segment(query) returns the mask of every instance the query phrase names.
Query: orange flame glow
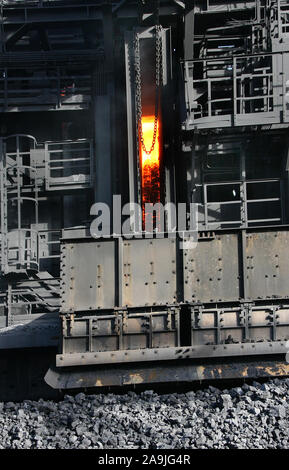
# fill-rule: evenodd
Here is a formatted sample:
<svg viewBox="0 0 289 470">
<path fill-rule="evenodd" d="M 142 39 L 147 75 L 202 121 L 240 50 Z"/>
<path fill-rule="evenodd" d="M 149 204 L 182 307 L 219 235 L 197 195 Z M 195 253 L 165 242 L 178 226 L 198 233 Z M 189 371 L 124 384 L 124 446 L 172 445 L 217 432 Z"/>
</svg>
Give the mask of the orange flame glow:
<svg viewBox="0 0 289 470">
<path fill-rule="evenodd" d="M 142 211 L 143 225 L 145 220 L 145 204 L 148 203 L 154 204 L 161 201 L 160 167 L 160 124 L 158 119 L 157 128 L 156 140 L 154 148 L 150 154 L 146 153 L 140 144 L 140 153 L 142 192 Z M 148 151 L 150 149 L 153 141 L 154 123 L 154 116 L 142 116 L 142 131 L 145 147 Z"/>
</svg>

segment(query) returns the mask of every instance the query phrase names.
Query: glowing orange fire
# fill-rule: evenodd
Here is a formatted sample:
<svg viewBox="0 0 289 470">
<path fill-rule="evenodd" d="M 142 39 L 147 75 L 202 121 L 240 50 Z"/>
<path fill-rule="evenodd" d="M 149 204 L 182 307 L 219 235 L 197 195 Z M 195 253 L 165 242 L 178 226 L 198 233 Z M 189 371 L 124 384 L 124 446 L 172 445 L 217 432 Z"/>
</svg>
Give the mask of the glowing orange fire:
<svg viewBox="0 0 289 470">
<path fill-rule="evenodd" d="M 143 226 L 144 224 L 146 215 L 145 212 L 145 204 L 148 203 L 154 204 L 161 201 L 160 169 L 160 127 L 158 119 L 156 140 L 154 148 L 150 154 L 146 153 L 142 147 L 141 142 L 140 145 L 141 181 L 142 197 L 142 210 Z M 145 147 L 148 151 L 151 148 L 154 130 L 154 116 L 142 116 L 142 131 Z"/>
</svg>

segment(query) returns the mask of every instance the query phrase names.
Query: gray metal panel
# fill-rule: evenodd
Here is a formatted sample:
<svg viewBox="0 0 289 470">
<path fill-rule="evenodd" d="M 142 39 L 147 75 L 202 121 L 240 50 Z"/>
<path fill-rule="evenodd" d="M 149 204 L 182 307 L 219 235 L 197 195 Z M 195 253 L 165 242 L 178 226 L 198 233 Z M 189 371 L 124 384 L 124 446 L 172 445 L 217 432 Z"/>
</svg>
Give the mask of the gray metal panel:
<svg viewBox="0 0 289 470">
<path fill-rule="evenodd" d="M 118 282 L 122 301 L 120 306 L 138 306 L 164 304 L 171 304 L 176 302 L 176 241 L 169 239 L 145 239 L 143 240 L 127 240 L 120 244 L 118 249 L 122 251 L 119 258 L 122 268 L 117 271 L 116 250 L 115 240 L 100 241 L 74 242 L 65 243 L 62 248 L 62 312 L 93 310 L 99 308 L 110 309 L 118 306 L 116 287 Z"/>
<path fill-rule="evenodd" d="M 262 353 L 266 353 L 266 347 L 272 348 L 272 342 L 286 341 L 289 336 L 289 309 L 279 305 L 254 306 L 247 302 L 240 305 L 234 308 L 226 307 L 211 307 L 205 308 L 195 306 L 192 310 L 192 346 L 200 345 L 227 344 L 242 343 L 243 354 L 246 354 L 246 348 L 244 344 L 248 343 L 252 345 L 257 343 L 264 344 L 265 348 Z M 228 349 L 226 345 L 224 349 Z"/>
<path fill-rule="evenodd" d="M 70 367 L 80 365 L 85 366 L 95 364 L 103 364 L 156 361 L 165 361 L 185 359 L 204 358 L 230 357 L 243 355 L 248 356 L 267 354 L 286 354 L 286 347 L 285 343 L 276 342 L 272 344 L 265 343 L 249 344 L 232 344 L 224 346 L 220 346 L 214 347 L 209 345 L 205 346 L 204 345 L 191 347 L 173 347 L 125 351 L 106 351 L 94 353 L 92 352 L 68 354 L 64 355 L 60 354 L 56 356 L 56 367 Z"/>
<path fill-rule="evenodd" d="M 289 369 L 289 364 L 284 361 L 268 361 L 259 359 L 242 362 L 239 361 L 227 363 L 213 361 L 208 364 L 200 363 L 196 364 L 179 362 L 172 365 L 168 362 L 164 362 L 160 365 L 155 363 L 148 365 L 142 364 L 138 367 L 135 366 L 132 370 L 130 365 L 126 365 L 109 368 L 98 368 L 91 370 L 73 370 L 49 369 L 45 377 L 45 382 L 55 389 L 72 389 L 108 386 L 116 386 L 146 384 L 171 382 L 187 382 L 217 379 L 224 379 L 258 377 L 269 377 L 281 375 L 288 375 Z"/>
<path fill-rule="evenodd" d="M 128 312 L 119 310 L 112 314 L 105 314 L 86 316 L 70 315 L 66 314 L 62 320 L 63 345 L 62 350 L 63 354 L 94 352 L 104 351 L 131 350 L 142 350 L 148 348 L 166 348 L 179 346 L 179 311 L 168 308 L 162 311 L 153 312 L 133 313 L 128 314 Z"/>
<path fill-rule="evenodd" d="M 51 346 L 57 346 L 59 343 L 60 335 L 61 331 L 58 313 L 48 313 L 40 315 L 18 315 L 16 320 L 14 316 L 14 322 L 11 326 L 2 328 L 1 321 L 0 324 L 0 350 L 7 349 L 15 349 L 40 347 L 45 348 Z"/>
<path fill-rule="evenodd" d="M 124 241 L 123 246 L 123 267 L 122 288 L 123 304 L 129 306 L 153 305 L 158 304 L 171 304 L 176 302 L 176 241 L 171 239 L 146 239 L 142 240 L 134 240 Z"/>
<path fill-rule="evenodd" d="M 183 251 L 184 275 L 184 300 L 188 302 L 196 302 L 226 301 L 239 299 L 240 295 L 239 279 L 238 244 L 238 236 L 235 232 L 231 234 L 220 234 L 214 239 L 199 242 L 194 250 L 187 251 Z"/>
<path fill-rule="evenodd" d="M 260 232 L 247 234 L 246 241 L 247 287 L 248 298 L 251 299 L 279 297 L 283 297 L 288 298 L 289 294 L 289 255 L 289 231 L 269 231 L 267 232 Z"/>
<path fill-rule="evenodd" d="M 106 309 L 125 306 L 134 307 L 173 304 L 177 302 L 177 275 L 176 271 L 177 259 L 176 241 L 171 239 L 132 239 L 116 244 L 116 240 L 71 242 L 64 243 L 62 254 L 62 312 L 94 310 L 99 308 Z M 199 241 L 194 250 L 184 250 L 179 253 L 183 258 L 184 302 L 218 302 L 237 301 L 245 295 L 246 300 L 254 300 L 279 297 L 288 298 L 289 259 L 287 255 L 289 244 L 289 231 L 265 231 L 246 234 L 244 252 L 244 276 L 241 268 L 243 264 L 241 240 L 238 233 L 220 233 L 214 238 Z M 243 278 L 245 283 L 245 290 L 243 286 Z"/>
<path fill-rule="evenodd" d="M 94 242 L 68 243 L 62 246 L 61 260 L 62 278 L 62 311 L 80 311 L 101 308 L 112 308 L 116 305 L 115 292 L 115 255 L 114 253 L 115 245 L 114 241 L 104 241 L 100 242 Z"/>
</svg>

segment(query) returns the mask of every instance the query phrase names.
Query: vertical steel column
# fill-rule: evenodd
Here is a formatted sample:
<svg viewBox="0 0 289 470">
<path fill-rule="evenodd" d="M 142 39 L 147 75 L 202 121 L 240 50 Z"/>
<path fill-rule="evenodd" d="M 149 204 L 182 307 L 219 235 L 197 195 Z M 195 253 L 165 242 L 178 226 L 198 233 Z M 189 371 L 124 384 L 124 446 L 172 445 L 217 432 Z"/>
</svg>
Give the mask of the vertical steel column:
<svg viewBox="0 0 289 470">
<path fill-rule="evenodd" d="M 247 227 L 248 225 L 248 219 L 247 196 L 246 175 L 246 159 L 243 142 L 242 144 L 241 142 L 240 163 L 240 181 L 241 181 L 240 185 L 241 213 L 241 223 L 243 227 Z"/>
<path fill-rule="evenodd" d="M 94 106 L 95 112 L 94 116 L 95 120 L 95 201 L 104 203 L 108 205 L 111 210 L 112 207 L 112 197 L 114 189 L 112 186 L 112 180 L 115 163 L 112 158 L 116 156 L 114 150 L 115 123 L 112 118 L 114 112 L 113 108 L 115 94 L 113 73 L 114 47 L 114 36 L 111 6 L 107 5 L 103 10 L 103 19 L 104 41 L 105 57 L 104 68 L 100 71 L 103 75 L 104 89 L 99 89 L 95 86 Z"/>
<path fill-rule="evenodd" d="M 242 287 L 243 291 L 243 299 L 245 300 L 247 299 L 248 291 L 248 282 L 247 278 L 248 274 L 247 266 L 246 245 L 247 238 L 246 231 L 245 229 L 242 229 L 240 234 L 241 238 L 240 245 L 241 268 L 241 270 L 240 274 L 242 283 L 243 284 L 239 287 Z"/>
<path fill-rule="evenodd" d="M 233 57 L 233 124 L 235 127 L 236 123 L 237 113 L 238 109 L 237 104 L 237 66 L 236 57 Z"/>
<path fill-rule="evenodd" d="M 5 273 L 7 269 L 8 259 L 8 242 L 7 238 L 8 234 L 7 219 L 7 189 L 6 176 L 7 178 L 6 170 L 6 166 L 5 145 L 2 138 L 0 140 L 0 182 L 1 216 L 1 271 Z"/>
<path fill-rule="evenodd" d="M 184 25 L 184 58 L 185 60 L 189 60 L 194 58 L 194 4 L 192 7 L 192 3 L 195 3 L 190 0 L 185 0 L 186 9 Z"/>
<path fill-rule="evenodd" d="M 133 203 L 137 202 L 140 203 L 140 198 L 136 189 L 137 187 L 137 178 L 135 160 L 137 151 L 136 140 L 135 135 L 136 137 L 135 118 L 134 120 L 135 112 L 135 108 L 134 97 L 135 93 L 134 86 L 134 64 L 132 58 L 132 51 L 133 35 L 130 31 L 125 34 L 125 52 L 126 74 L 126 92 L 127 114 L 127 128 L 128 146 L 128 150 L 129 194 L 129 201 Z"/>
<path fill-rule="evenodd" d="M 12 305 L 12 287 L 10 281 L 7 286 L 7 310 L 6 315 L 7 313 L 6 324 L 7 326 L 11 326 L 13 323 L 13 319 L 11 307 Z"/>
<path fill-rule="evenodd" d="M 281 0 L 277 0 L 277 13 L 278 29 L 278 34 L 279 38 L 281 38 L 282 32 L 281 14 Z"/>
<path fill-rule="evenodd" d="M 17 134 L 16 139 L 16 166 L 17 178 L 16 182 L 17 186 L 17 218 L 18 240 L 18 260 L 21 264 L 24 263 L 25 253 L 25 243 L 24 246 L 24 251 L 22 250 L 21 241 L 21 206 L 22 202 L 21 195 L 20 172 L 21 161 L 20 160 L 19 147 L 20 143 L 19 140 L 19 136 Z"/>
</svg>

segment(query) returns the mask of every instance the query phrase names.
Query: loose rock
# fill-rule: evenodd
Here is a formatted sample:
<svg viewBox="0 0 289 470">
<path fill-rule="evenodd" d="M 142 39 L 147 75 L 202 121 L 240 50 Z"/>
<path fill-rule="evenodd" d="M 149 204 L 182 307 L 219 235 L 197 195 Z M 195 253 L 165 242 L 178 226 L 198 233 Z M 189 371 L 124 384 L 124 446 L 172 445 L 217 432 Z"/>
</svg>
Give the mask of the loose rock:
<svg viewBox="0 0 289 470">
<path fill-rule="evenodd" d="M 59 402 L 41 400 L 37 401 L 26 400 L 21 403 L 0 403 L 0 425 L 1 439 L 0 448 L 76 448 L 121 449 L 140 448 L 144 449 L 205 448 L 289 448 L 289 398 L 289 378 L 272 380 L 263 384 L 256 382 L 222 391 L 212 385 L 205 390 L 192 391 L 185 393 L 161 395 L 151 390 L 140 393 L 130 392 L 121 395 L 113 394 L 86 395 L 82 392 L 75 396 L 67 395 Z"/>
</svg>

